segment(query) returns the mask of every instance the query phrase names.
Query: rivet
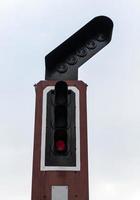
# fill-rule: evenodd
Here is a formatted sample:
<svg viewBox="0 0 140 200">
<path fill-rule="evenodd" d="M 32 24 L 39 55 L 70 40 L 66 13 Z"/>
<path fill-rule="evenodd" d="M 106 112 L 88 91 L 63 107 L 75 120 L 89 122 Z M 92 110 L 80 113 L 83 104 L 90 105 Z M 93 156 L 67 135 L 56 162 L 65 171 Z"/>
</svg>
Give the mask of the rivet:
<svg viewBox="0 0 140 200">
<path fill-rule="evenodd" d="M 81 57 L 85 57 L 87 54 L 87 52 L 85 48 L 83 47 L 79 48 L 76 52 L 77 56 Z"/>
<path fill-rule="evenodd" d="M 73 55 L 72 55 L 68 57 L 66 61 L 69 65 L 73 65 L 77 63 L 77 58 Z"/>
<path fill-rule="evenodd" d="M 61 64 L 57 66 L 57 71 L 60 73 L 65 73 L 68 69 L 68 68 L 65 64 Z"/>
<path fill-rule="evenodd" d="M 98 33 L 96 37 L 96 41 L 97 40 L 100 42 L 102 42 L 106 40 L 106 38 L 104 34 L 102 33 Z"/>
<path fill-rule="evenodd" d="M 94 40 L 90 40 L 86 43 L 86 47 L 89 49 L 95 49 L 96 47 L 95 41 Z"/>
</svg>

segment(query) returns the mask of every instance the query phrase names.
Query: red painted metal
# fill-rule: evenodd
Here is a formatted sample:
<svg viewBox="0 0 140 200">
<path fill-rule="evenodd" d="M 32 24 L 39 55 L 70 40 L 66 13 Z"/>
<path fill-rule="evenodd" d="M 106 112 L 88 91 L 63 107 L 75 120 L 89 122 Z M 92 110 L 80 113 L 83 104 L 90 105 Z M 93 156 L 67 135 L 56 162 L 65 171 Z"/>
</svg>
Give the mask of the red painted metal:
<svg viewBox="0 0 140 200">
<path fill-rule="evenodd" d="M 56 82 L 57 81 L 40 81 L 36 86 L 35 84 L 36 96 L 35 120 L 35 121 L 34 144 L 33 159 L 33 163 L 32 186 L 32 195 L 31 200 L 52 200 L 51 197 L 51 186 L 54 185 L 60 186 L 63 185 L 67 185 L 68 187 L 68 200 L 87 200 L 89 199 L 88 188 L 88 163 L 87 140 L 87 119 L 86 96 L 86 90 L 87 86 L 84 82 L 75 80 L 71 81 L 66 81 L 69 87 L 70 86 L 74 86 L 79 90 L 80 96 L 80 132 L 80 147 L 81 167 L 80 171 L 41 171 L 40 169 L 41 151 L 41 140 L 42 118 L 42 107 L 43 93 L 43 89 L 47 87 L 48 86 L 54 86 Z"/>
</svg>

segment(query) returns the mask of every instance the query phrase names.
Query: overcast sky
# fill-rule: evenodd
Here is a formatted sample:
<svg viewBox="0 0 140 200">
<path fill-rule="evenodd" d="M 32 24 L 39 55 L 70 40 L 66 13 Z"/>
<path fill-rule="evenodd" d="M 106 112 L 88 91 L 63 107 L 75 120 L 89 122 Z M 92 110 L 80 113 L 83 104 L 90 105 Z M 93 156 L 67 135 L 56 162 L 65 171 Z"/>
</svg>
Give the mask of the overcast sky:
<svg viewBox="0 0 140 200">
<path fill-rule="evenodd" d="M 0 199 L 7 200 L 30 200 L 32 164 L 34 121 L 35 93 L 33 85 L 41 80 L 44 80 L 44 56 L 95 16 L 102 15 L 109 16 L 114 22 L 114 28 L 113 37 L 111 43 L 80 68 L 79 78 L 88 84 L 88 128 L 89 150 L 90 200 L 140 200 L 140 88 L 140 4 L 140 0 L 120 0 L 116 1 L 110 0 L 51 0 L 0 0 L 0 65 L 1 69 L 0 88 Z"/>
</svg>

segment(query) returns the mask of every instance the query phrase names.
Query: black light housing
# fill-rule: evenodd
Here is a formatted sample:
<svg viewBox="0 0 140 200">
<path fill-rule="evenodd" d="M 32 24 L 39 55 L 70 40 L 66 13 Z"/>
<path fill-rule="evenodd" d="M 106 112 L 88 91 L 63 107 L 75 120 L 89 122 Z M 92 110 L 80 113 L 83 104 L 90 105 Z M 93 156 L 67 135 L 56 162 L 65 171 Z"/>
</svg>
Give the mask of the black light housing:
<svg viewBox="0 0 140 200">
<path fill-rule="evenodd" d="M 54 147 L 54 152 L 60 154 L 65 154 L 67 151 L 67 120 L 68 122 L 67 115 L 67 104 L 68 88 L 66 83 L 62 81 L 60 81 L 56 83 L 55 88 L 55 98 L 54 119 L 55 117 L 54 126 L 55 131 L 54 134 L 54 143 L 53 141 Z"/>
<path fill-rule="evenodd" d="M 71 90 L 68 87 L 67 83 L 64 81 L 58 81 L 55 85 L 54 89 L 49 91 L 47 95 L 47 106 L 46 127 L 46 134 L 45 161 L 45 165 L 48 166 L 76 166 L 76 128 L 75 130 L 76 122 L 75 101 L 75 93 Z"/>
</svg>

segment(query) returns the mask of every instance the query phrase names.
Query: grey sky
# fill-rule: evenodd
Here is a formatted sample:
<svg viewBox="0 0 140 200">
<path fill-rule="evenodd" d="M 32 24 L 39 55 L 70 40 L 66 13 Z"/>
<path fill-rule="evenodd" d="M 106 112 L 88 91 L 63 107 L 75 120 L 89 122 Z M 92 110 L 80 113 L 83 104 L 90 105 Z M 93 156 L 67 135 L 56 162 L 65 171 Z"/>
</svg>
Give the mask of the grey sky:
<svg viewBox="0 0 140 200">
<path fill-rule="evenodd" d="M 90 186 L 90 200 L 140 200 L 140 194 L 140 108 L 139 104 L 140 100 L 140 44 L 139 40 L 140 36 L 140 0 L 120 0 L 116 1 L 110 0 L 103 1 L 91 0 L 45 0 L 36 1 L 18 0 L 0 0 L 0 53 L 1 57 L 0 62 L 1 69 L 0 90 L 1 99 L 0 108 L 0 167 L 0 199 L 7 200 L 30 200 L 31 177 L 32 167 L 32 158 L 34 123 L 34 114 L 35 94 L 33 86 L 36 83 L 44 79 L 44 56 L 48 53 L 86 23 L 94 17 L 100 15 L 108 15 L 114 22 L 114 27 L 113 38 L 110 44 L 84 65 L 80 69 L 79 79 L 84 80 L 88 85 L 88 122 L 89 154 Z"/>
</svg>

